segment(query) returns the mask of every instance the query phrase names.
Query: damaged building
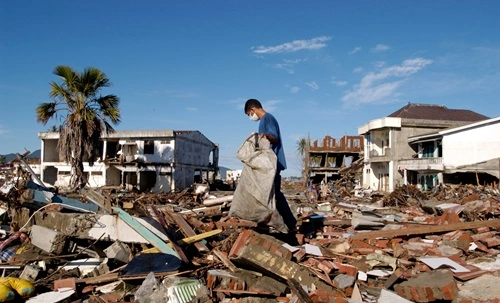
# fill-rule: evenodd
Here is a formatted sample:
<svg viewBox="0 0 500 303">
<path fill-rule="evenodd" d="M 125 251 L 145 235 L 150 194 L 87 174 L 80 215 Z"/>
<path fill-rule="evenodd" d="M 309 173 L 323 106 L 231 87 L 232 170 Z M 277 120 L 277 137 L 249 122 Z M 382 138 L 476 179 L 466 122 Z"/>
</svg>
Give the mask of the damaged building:
<svg viewBox="0 0 500 303">
<path fill-rule="evenodd" d="M 200 131 L 164 130 L 137 130 L 135 131 L 114 131 L 116 132 L 101 135 L 102 142 L 99 146 L 101 157 L 91 167 L 88 162 L 84 162 L 84 171 L 90 187 L 115 186 L 130 190 L 135 189 L 140 191 L 167 192 L 177 189 L 183 189 L 197 182 L 209 181 L 209 177 L 215 176 L 218 170 L 218 145 L 210 141 Z M 59 139 L 59 132 L 42 132 L 37 135 L 41 140 L 41 152 L 40 175 L 43 182 L 59 187 L 64 187 L 70 185 L 71 171 L 71 166 L 60 158 L 57 148 Z"/>
<path fill-rule="evenodd" d="M 308 165 L 308 175 L 314 178 L 314 182 L 317 183 L 324 179 L 337 179 L 340 170 L 348 166 L 360 158 L 364 148 L 363 136 L 343 136 L 339 141 L 327 135 L 323 139 L 320 143 L 316 140 L 309 145 L 306 162 Z"/>
<path fill-rule="evenodd" d="M 386 117 L 374 120 L 358 128 L 358 134 L 364 136 L 364 154 L 363 187 L 384 191 L 392 191 L 397 187 L 408 183 L 424 185 L 423 190 L 440 183 L 438 172 L 443 170 L 443 158 L 439 156 L 442 152 L 442 147 L 437 142 L 420 144 L 424 142 L 418 140 L 419 136 L 442 131 L 489 119 L 485 116 L 469 110 L 457 109 L 450 109 L 440 105 L 407 103 L 407 105 Z M 451 150 L 447 156 L 452 157 L 461 157 L 463 153 L 462 148 L 468 144 L 466 140 L 472 139 L 468 136 L 459 136 L 464 141 L 459 149 Z M 416 141 L 408 141 L 413 137 Z M 410 169 L 413 173 L 407 174 Z M 420 146 L 420 150 L 414 149 Z M 477 138 L 486 138 L 482 136 Z"/>
<path fill-rule="evenodd" d="M 403 173 L 404 181 L 408 184 L 418 184 L 424 191 L 442 183 L 464 183 L 481 185 L 498 181 L 500 173 L 500 123 L 500 117 L 498 117 L 458 127 L 408 138 L 408 142 L 416 154 L 417 158 L 399 161 L 398 170 Z"/>
</svg>

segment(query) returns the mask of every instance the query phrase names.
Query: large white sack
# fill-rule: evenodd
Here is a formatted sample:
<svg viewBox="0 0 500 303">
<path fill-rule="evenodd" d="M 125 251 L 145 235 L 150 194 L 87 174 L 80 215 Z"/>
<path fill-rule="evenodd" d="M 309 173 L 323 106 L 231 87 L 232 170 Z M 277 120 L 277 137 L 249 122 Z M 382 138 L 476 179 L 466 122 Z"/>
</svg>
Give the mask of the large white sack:
<svg viewBox="0 0 500 303">
<path fill-rule="evenodd" d="M 233 198 L 229 212 L 229 216 L 239 217 L 239 218 L 269 225 L 282 232 L 287 232 L 288 230 L 281 216 L 276 209 L 274 186 L 277 164 L 277 158 L 271 147 L 270 141 L 266 138 L 259 138 L 258 133 L 252 133 L 243 143 L 237 152 L 237 156 L 243 164 L 243 168 L 238 185 L 234 193 Z"/>
</svg>

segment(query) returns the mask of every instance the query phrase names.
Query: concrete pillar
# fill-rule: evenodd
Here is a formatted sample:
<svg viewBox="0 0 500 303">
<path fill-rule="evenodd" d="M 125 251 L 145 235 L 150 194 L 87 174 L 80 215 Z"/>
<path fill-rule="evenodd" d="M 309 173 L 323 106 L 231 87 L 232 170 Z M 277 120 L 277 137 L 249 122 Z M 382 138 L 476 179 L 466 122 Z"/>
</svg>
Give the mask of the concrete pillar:
<svg viewBox="0 0 500 303">
<path fill-rule="evenodd" d="M 101 156 L 101 158 L 104 162 L 104 159 L 106 159 L 107 149 L 107 142 L 109 141 L 105 140 L 103 142 L 103 152 Z"/>
<path fill-rule="evenodd" d="M 442 172 L 439 172 L 437 175 L 439 184 L 444 184 L 444 176 Z"/>
</svg>

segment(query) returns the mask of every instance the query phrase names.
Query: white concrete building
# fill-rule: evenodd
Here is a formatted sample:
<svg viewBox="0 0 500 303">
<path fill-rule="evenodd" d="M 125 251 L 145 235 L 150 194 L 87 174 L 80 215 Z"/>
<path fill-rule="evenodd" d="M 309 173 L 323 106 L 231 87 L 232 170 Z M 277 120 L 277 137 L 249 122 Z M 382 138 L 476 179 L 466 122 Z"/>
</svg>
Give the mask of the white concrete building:
<svg viewBox="0 0 500 303">
<path fill-rule="evenodd" d="M 93 166 L 89 166 L 88 162 L 84 163 L 84 170 L 90 187 L 119 186 L 129 189 L 135 188 L 141 191 L 150 190 L 156 192 L 166 192 L 176 189 L 182 189 L 190 186 L 195 182 L 199 182 L 203 179 L 208 180 L 209 173 L 218 170 L 218 146 L 209 140 L 198 131 L 160 130 L 145 130 L 141 131 L 116 131 L 102 136 L 102 145 L 95 148 L 100 148 L 102 157 L 95 162 Z M 41 140 L 41 161 L 40 168 L 42 181 L 55 186 L 64 187 L 70 185 L 71 166 L 60 159 L 57 149 L 59 138 L 59 132 L 42 132 L 37 135 Z"/>
<path fill-rule="evenodd" d="M 242 170 L 229 170 L 226 172 L 226 176 L 225 180 L 228 182 L 238 182 L 241 176 Z"/>
<path fill-rule="evenodd" d="M 408 142 L 408 138 L 440 131 L 488 119 L 488 117 L 469 110 L 455 109 L 449 109 L 443 106 L 427 104 L 416 104 L 408 103 L 407 105 L 386 117 L 371 121 L 358 128 L 358 134 L 364 136 L 364 154 L 363 187 L 383 191 L 392 192 L 396 187 L 406 184 L 417 184 L 419 176 L 415 174 L 405 174 L 405 167 L 419 155 Z M 427 164 L 432 168 L 436 165 L 440 167 L 442 159 L 438 158 Z M 431 152 L 423 149 L 423 153 Z M 440 180 L 433 180 L 434 184 Z"/>
<path fill-rule="evenodd" d="M 490 183 L 500 177 L 500 117 L 495 118 L 445 130 L 408 138 L 409 145 L 417 152 L 418 158 L 399 162 L 399 170 L 403 171 L 405 176 L 412 174 L 416 177 L 416 183 L 423 189 L 429 189 L 441 183 Z M 406 178 L 406 182 L 410 182 L 410 178 Z"/>
</svg>

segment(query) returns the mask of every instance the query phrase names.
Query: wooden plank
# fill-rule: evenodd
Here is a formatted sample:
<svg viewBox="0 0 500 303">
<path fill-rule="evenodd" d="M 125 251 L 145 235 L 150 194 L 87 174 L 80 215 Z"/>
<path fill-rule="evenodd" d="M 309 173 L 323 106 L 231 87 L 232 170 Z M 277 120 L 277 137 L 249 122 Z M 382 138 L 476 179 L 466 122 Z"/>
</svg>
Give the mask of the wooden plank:
<svg viewBox="0 0 500 303">
<path fill-rule="evenodd" d="M 218 234 L 222 232 L 222 230 L 218 229 L 216 230 L 214 230 L 200 234 L 199 234 L 189 237 L 184 238 L 176 242 L 180 245 L 186 245 L 196 243 L 206 238 L 211 237 Z"/>
<path fill-rule="evenodd" d="M 184 236 L 189 237 L 197 236 L 196 232 L 192 229 L 192 228 L 185 220 L 181 214 L 168 211 L 168 215 L 172 218 L 179 228 L 184 235 Z M 197 250 L 202 253 L 206 253 L 210 251 L 209 249 L 204 243 L 200 242 L 199 242 L 194 243 L 194 244 Z"/>
<path fill-rule="evenodd" d="M 183 262 L 189 263 L 189 261 L 183 251 L 180 247 L 171 237 L 169 233 L 169 228 L 164 218 L 162 213 L 159 211 L 155 205 L 151 205 L 151 209 L 152 209 L 157 219 L 162 226 L 165 230 L 168 238 L 170 242 L 169 244 L 173 247 Z"/>
<path fill-rule="evenodd" d="M 220 249 L 215 248 L 212 252 L 231 272 L 235 272 L 239 270 L 229 259 L 226 255 L 219 250 Z"/>
<path fill-rule="evenodd" d="M 500 219 L 496 219 L 492 220 L 480 221 L 454 223 L 439 225 L 424 226 L 420 226 L 395 230 L 384 230 L 365 232 L 359 232 L 352 236 L 351 235 L 351 240 L 358 240 L 378 238 L 392 238 L 394 237 L 405 236 L 427 234 L 437 233 L 458 230 L 465 230 L 478 228 L 483 227 L 500 227 Z"/>
<path fill-rule="evenodd" d="M 287 283 L 291 290 L 293 294 L 294 294 L 299 298 L 300 302 L 307 303 L 314 303 L 303 288 L 302 287 L 297 280 L 296 280 L 292 278 L 287 280 Z"/>
<path fill-rule="evenodd" d="M 81 190 L 81 193 L 91 202 L 97 205 L 102 209 L 103 209 L 106 214 L 110 214 L 112 212 L 110 207 L 110 203 L 104 196 L 92 189 L 86 188 L 85 188 Z"/>
<path fill-rule="evenodd" d="M 143 237 L 151 244 L 159 249 L 163 253 L 175 256 L 179 259 L 179 255 L 168 245 L 161 239 L 141 224 L 131 216 L 119 207 L 113 207 L 113 209 L 124 222 L 125 222 L 133 229 L 137 232 Z"/>
</svg>

